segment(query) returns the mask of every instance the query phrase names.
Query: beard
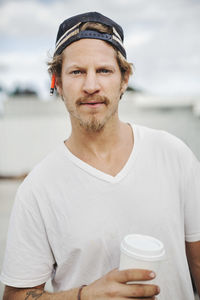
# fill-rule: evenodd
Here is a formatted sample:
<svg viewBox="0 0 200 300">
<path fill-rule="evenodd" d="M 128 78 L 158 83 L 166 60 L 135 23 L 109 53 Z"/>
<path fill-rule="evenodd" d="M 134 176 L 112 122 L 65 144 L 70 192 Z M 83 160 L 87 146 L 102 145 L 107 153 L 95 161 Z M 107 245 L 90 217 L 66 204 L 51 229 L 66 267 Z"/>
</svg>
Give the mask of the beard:
<svg viewBox="0 0 200 300">
<path fill-rule="evenodd" d="M 90 120 L 85 121 L 81 120 L 79 120 L 79 125 L 89 133 L 96 133 L 102 131 L 106 123 L 105 121 L 101 121 L 99 120 L 94 116 L 93 115 L 90 119 Z"/>
<path fill-rule="evenodd" d="M 118 109 L 118 105 L 111 105 L 111 103 L 110 99 L 104 96 L 96 95 L 94 96 L 81 97 L 76 100 L 75 105 L 76 109 L 72 106 L 66 103 L 64 98 L 64 101 L 71 118 L 76 119 L 78 122 L 80 127 L 87 131 L 89 133 L 97 133 L 101 132 L 104 128 L 109 119 L 116 113 Z M 102 118 L 98 116 L 98 111 L 96 114 L 94 110 L 94 112 L 90 114 L 85 117 L 85 115 L 81 113 L 79 113 L 79 107 L 84 104 L 89 103 L 87 102 L 93 101 L 97 102 L 102 103 L 106 106 L 106 110 L 105 114 Z"/>
<path fill-rule="evenodd" d="M 96 133 L 102 131 L 105 125 L 107 120 L 106 120 L 107 118 L 103 120 L 99 120 L 94 113 L 87 120 L 79 119 L 79 125 L 87 131 L 87 132 L 92 133 Z M 81 97 L 77 99 L 76 104 L 78 106 L 82 105 L 82 104 L 90 102 L 91 100 L 102 103 L 107 106 L 109 105 L 110 101 L 107 97 L 98 95 L 94 96 L 86 97 Z"/>
</svg>

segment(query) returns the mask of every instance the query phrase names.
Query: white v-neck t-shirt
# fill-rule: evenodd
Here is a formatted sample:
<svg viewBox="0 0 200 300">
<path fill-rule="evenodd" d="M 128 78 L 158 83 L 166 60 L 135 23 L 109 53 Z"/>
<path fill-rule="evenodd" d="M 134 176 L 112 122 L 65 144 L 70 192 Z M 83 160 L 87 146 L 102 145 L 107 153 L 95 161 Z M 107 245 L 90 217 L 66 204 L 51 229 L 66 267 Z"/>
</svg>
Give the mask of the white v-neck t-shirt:
<svg viewBox="0 0 200 300">
<path fill-rule="evenodd" d="M 165 132 L 136 125 L 133 125 L 134 138 L 135 142 L 132 152 L 124 168 L 114 177 L 94 168 L 76 157 L 67 149 L 64 143 L 60 144 L 56 150 L 35 167 L 21 185 L 18 190 L 10 222 L 7 245 L 1 279 L 4 284 L 17 287 L 30 287 L 42 284 L 52 277 L 52 283 L 55 291 L 65 290 L 85 284 L 89 284 L 113 269 L 119 267 L 120 251 L 120 243 L 125 235 L 135 233 L 150 235 L 161 240 L 164 244 L 166 249 L 166 257 L 159 272 L 158 281 L 161 288 L 160 300 L 194 300 L 188 265 L 185 252 L 185 241 L 192 242 L 200 240 L 200 164 L 186 145 L 177 138 Z"/>
</svg>

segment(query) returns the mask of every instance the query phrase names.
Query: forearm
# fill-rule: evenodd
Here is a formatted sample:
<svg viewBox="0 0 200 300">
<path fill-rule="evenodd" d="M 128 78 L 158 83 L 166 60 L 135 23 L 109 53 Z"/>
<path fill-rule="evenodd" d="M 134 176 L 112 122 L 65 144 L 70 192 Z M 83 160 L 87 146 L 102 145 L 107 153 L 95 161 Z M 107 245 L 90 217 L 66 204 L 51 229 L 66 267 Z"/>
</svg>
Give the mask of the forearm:
<svg viewBox="0 0 200 300">
<path fill-rule="evenodd" d="M 199 296 L 200 296 L 200 241 L 196 241 L 198 242 L 186 242 L 186 249 L 187 257 L 192 275 L 197 291 Z"/>
<path fill-rule="evenodd" d="M 82 291 L 78 288 L 73 289 L 57 293 L 50 293 L 44 290 L 44 284 L 34 288 L 26 289 L 13 288 L 7 286 L 5 291 L 3 300 L 62 300 L 77 300 L 78 298 L 79 291 L 81 291 L 81 299 L 84 300 L 106 300 L 119 299 L 124 300 L 132 298 L 149 299 L 154 299 L 156 295 L 160 293 L 159 287 L 153 284 L 152 285 L 145 282 L 155 278 L 155 274 L 149 270 L 131 269 L 118 271 L 118 269 L 114 269 L 97 280 L 88 285 L 84 287 Z M 131 281 L 141 281 L 141 284 L 130 285 L 126 283 Z"/>
<path fill-rule="evenodd" d="M 193 265 L 192 267 L 192 263 L 190 266 L 192 275 L 195 285 L 195 286 L 197 290 L 197 292 L 200 298 L 200 264 L 199 266 L 197 265 Z"/>
<path fill-rule="evenodd" d="M 16 300 L 77 300 L 77 296 L 78 294 L 79 288 L 71 289 L 69 290 L 56 293 L 51 293 L 46 291 L 42 289 L 31 288 L 29 289 L 15 289 L 7 291 L 5 289 L 3 300 L 11 300 L 15 299 Z"/>
</svg>

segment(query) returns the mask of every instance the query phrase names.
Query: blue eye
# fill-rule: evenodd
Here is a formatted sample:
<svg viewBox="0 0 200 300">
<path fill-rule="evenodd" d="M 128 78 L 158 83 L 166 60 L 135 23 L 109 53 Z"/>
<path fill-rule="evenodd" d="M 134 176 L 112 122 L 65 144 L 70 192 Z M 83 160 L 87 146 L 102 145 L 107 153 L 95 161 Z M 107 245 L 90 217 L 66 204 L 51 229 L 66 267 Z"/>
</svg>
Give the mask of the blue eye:
<svg viewBox="0 0 200 300">
<path fill-rule="evenodd" d="M 71 72 L 72 74 L 77 75 L 81 73 L 81 71 L 79 70 L 75 70 Z"/>
<path fill-rule="evenodd" d="M 105 73 L 106 74 L 112 72 L 110 70 L 106 69 L 101 69 L 97 71 L 100 73 Z"/>
</svg>

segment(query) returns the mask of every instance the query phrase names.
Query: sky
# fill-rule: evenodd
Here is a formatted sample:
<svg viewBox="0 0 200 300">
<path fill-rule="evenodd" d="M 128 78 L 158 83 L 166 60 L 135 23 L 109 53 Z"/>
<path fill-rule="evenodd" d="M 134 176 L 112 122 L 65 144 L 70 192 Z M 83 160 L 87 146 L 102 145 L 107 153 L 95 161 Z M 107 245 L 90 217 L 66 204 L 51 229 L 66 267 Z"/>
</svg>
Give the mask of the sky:
<svg viewBox="0 0 200 300">
<path fill-rule="evenodd" d="M 92 0 L 0 0 L 0 85 L 10 91 L 17 85 L 35 88 L 43 98 L 48 98 L 50 81 L 46 63 L 52 55 L 54 50 L 57 31 L 61 22 L 67 18 L 77 14 L 89 11 L 98 11 L 113 19 L 123 27 L 125 35 L 125 46 L 128 56 L 128 60 L 134 64 L 134 73 L 130 81 L 130 85 L 145 92 L 161 95 L 200 96 L 200 40 L 199 36 L 200 28 L 200 0 Z"/>
</svg>

